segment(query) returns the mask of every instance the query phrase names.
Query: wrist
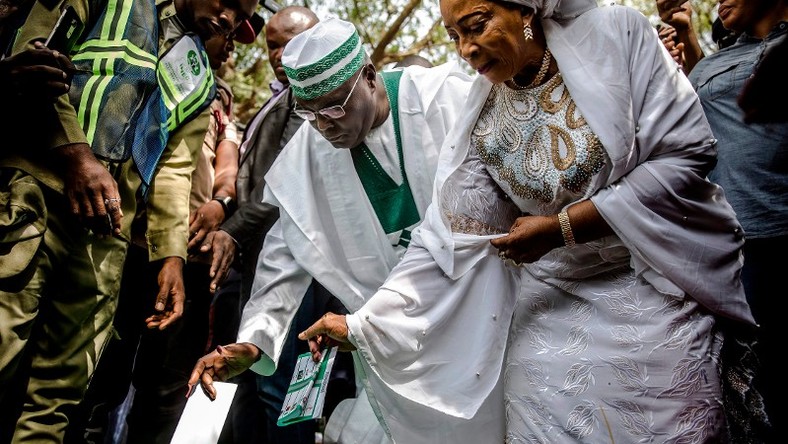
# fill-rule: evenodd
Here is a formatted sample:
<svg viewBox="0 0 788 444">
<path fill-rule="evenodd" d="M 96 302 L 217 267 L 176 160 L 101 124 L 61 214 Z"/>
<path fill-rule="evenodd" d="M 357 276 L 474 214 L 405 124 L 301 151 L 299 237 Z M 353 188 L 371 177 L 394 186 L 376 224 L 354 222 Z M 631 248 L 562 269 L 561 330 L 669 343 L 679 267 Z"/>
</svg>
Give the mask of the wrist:
<svg viewBox="0 0 788 444">
<path fill-rule="evenodd" d="M 233 198 L 229 196 L 223 196 L 217 195 L 212 198 L 212 200 L 217 202 L 221 205 L 224 212 L 224 219 L 229 218 L 234 211 L 236 207 L 235 202 Z"/>
<path fill-rule="evenodd" d="M 576 245 L 574 234 L 571 225 L 568 213 L 565 209 L 558 214 L 558 220 L 563 240 L 564 246 L 568 247 L 572 247 Z"/>
</svg>

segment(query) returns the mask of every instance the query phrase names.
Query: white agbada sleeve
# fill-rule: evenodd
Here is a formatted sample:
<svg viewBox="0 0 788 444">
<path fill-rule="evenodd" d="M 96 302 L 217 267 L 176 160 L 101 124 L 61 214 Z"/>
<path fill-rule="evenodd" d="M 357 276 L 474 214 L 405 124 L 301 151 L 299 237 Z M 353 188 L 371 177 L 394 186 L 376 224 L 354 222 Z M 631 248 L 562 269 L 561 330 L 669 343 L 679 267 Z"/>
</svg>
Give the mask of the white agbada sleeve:
<svg viewBox="0 0 788 444">
<path fill-rule="evenodd" d="M 399 259 L 382 230 L 358 180 L 348 151 L 333 148 L 306 121 L 283 150 L 266 176 L 265 201 L 279 208 L 280 218 L 266 236 L 257 264 L 251 296 L 244 309 L 237 341 L 255 343 L 265 354 L 252 368 L 258 373 L 271 374 L 275 369 L 288 331 L 312 278 L 316 279 L 342 302 L 352 313 L 380 286 Z M 429 204 L 440 145 L 457 116 L 471 83 L 471 78 L 453 61 L 430 69 L 413 66 L 405 69 L 400 86 L 400 111 L 405 149 L 405 165 L 414 199 L 421 215 Z"/>
<path fill-rule="evenodd" d="M 257 373 L 266 376 L 274 373 L 293 319 L 312 281 L 312 277 L 297 264 L 283 237 L 280 218 L 270 229 L 265 239 L 264 247 L 261 251 L 249 300 L 244 307 L 240 324 L 237 342 L 249 342 L 255 344 L 263 353 L 260 359 L 250 368 Z"/>
</svg>

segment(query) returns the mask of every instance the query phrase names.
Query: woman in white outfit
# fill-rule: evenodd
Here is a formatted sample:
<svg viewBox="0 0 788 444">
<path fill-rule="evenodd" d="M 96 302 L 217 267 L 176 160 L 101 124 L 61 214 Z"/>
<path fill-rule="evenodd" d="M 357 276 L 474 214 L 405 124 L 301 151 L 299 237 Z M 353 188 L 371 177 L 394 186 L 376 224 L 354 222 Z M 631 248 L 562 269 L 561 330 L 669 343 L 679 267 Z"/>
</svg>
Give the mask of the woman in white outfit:
<svg viewBox="0 0 788 444">
<path fill-rule="evenodd" d="M 406 255 L 377 294 L 351 316 L 327 315 L 302 334 L 317 356 L 323 342 L 350 342 L 366 360 L 366 373 L 384 421 L 404 424 L 422 421 L 402 407 L 414 402 L 472 422 L 484 401 L 503 388 L 507 442 L 559 443 L 570 442 L 726 442 L 738 426 L 725 418 L 732 409 L 725 379 L 741 361 L 731 350 L 732 330 L 747 331 L 754 323 L 739 281 L 743 232 L 720 187 L 704 179 L 715 161 L 714 139 L 692 87 L 662 47 L 656 33 L 642 13 L 623 6 L 596 7 L 595 0 L 441 0 L 443 22 L 461 57 L 480 73 L 469 95 L 466 114 L 454 127 L 442 149 L 432 204 Z"/>
</svg>

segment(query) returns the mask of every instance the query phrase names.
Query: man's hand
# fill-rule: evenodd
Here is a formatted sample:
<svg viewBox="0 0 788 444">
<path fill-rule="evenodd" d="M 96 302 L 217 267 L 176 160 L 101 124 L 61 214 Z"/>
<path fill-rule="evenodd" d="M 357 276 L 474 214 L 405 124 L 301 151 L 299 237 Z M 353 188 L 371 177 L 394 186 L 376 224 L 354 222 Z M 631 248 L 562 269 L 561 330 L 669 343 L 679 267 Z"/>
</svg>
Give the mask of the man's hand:
<svg viewBox="0 0 788 444">
<path fill-rule="evenodd" d="M 41 42 L 36 42 L 34 49 L 29 49 L 0 61 L 0 81 L 5 92 L 4 96 L 15 96 L 36 100 L 54 101 L 58 97 L 68 92 L 73 75 L 76 69 L 68 57 L 58 52 L 45 48 Z"/>
<path fill-rule="evenodd" d="M 162 262 L 162 266 L 158 276 L 159 291 L 156 300 L 154 309 L 155 313 L 144 321 L 149 329 L 156 329 L 163 330 L 180 318 L 183 312 L 185 293 L 183 278 L 183 260 L 178 257 L 167 257 Z"/>
<path fill-rule="evenodd" d="M 216 350 L 202 357 L 196 364 L 188 381 L 187 397 L 191 392 L 193 387 L 199 382 L 207 395 L 213 401 L 216 397 L 216 392 L 213 386 L 213 381 L 224 381 L 237 375 L 250 368 L 261 357 L 261 350 L 252 343 L 236 343 L 223 346 L 217 346 Z"/>
<path fill-rule="evenodd" d="M 679 32 L 687 30 L 692 24 L 691 20 L 692 12 L 690 2 L 686 0 L 656 0 L 657 9 L 662 21 L 672 26 Z"/>
<path fill-rule="evenodd" d="M 345 315 L 340 315 L 333 313 L 327 313 L 304 331 L 297 335 L 299 339 L 308 341 L 311 354 L 314 361 L 317 362 L 321 359 L 321 350 L 327 347 L 338 346 L 340 351 L 352 351 L 356 349 L 348 339 L 349 330 L 348 329 Z"/>
<path fill-rule="evenodd" d="M 56 162 L 62 169 L 61 173 L 65 183 L 65 193 L 69 200 L 72 213 L 83 221 L 86 227 L 98 235 L 120 234 L 123 214 L 117 184 L 105 166 L 97 160 L 88 144 L 79 143 L 64 146 L 53 150 L 57 157 Z"/>
<path fill-rule="evenodd" d="M 669 25 L 665 25 L 660 28 L 658 34 L 663 44 L 673 59 L 678 65 L 683 66 L 684 64 L 683 52 L 684 44 L 682 43 L 678 43 L 678 36 L 675 28 Z"/>
<path fill-rule="evenodd" d="M 189 228 L 189 237 L 188 250 L 190 253 L 196 250 L 203 242 L 208 234 L 218 229 L 220 224 L 224 221 L 225 217 L 224 211 L 222 205 L 214 199 L 204 204 L 190 215 Z"/>
<path fill-rule="evenodd" d="M 212 250 L 212 259 L 209 274 L 211 281 L 209 285 L 210 290 L 213 294 L 218 290 L 219 286 L 226 278 L 235 256 L 236 250 L 236 246 L 235 241 L 230 234 L 222 230 L 219 230 L 208 233 L 200 249 L 200 253 L 206 253 Z"/>
</svg>

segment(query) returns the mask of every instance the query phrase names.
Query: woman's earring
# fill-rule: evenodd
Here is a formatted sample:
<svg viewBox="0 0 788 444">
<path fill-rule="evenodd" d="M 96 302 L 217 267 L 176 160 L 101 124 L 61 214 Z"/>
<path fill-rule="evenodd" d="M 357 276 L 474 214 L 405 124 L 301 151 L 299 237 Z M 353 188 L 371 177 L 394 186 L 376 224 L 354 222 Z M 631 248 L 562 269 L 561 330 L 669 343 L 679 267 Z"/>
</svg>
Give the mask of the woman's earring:
<svg viewBox="0 0 788 444">
<path fill-rule="evenodd" d="M 525 40 L 528 41 L 533 39 L 533 31 L 530 25 L 531 24 L 528 24 L 524 26 L 524 28 L 523 32 Z"/>
</svg>

